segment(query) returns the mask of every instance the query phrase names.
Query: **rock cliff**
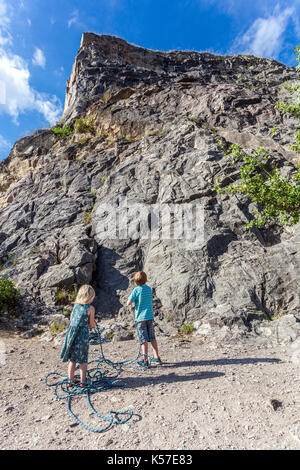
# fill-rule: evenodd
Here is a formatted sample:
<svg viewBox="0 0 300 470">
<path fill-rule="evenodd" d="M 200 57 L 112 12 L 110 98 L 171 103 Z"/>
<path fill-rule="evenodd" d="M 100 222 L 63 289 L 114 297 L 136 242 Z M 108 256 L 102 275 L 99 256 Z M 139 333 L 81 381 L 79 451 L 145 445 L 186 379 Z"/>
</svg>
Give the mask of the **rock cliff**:
<svg viewBox="0 0 300 470">
<path fill-rule="evenodd" d="M 133 273 L 144 266 L 154 293 L 156 319 L 162 331 L 168 332 L 170 327 L 197 321 L 199 327 L 206 325 L 244 332 L 261 328 L 261 317 L 274 318 L 288 313 L 296 318 L 299 313 L 299 227 L 281 228 L 274 224 L 262 229 L 245 230 L 245 225 L 251 218 L 253 208 L 247 197 L 218 195 L 213 189 L 217 175 L 223 184 L 237 179 L 238 171 L 230 166 L 219 145 L 220 138 L 224 144 L 239 143 L 245 151 L 262 146 L 270 150 L 273 164 L 288 176 L 300 157 L 289 149 L 297 122 L 281 114 L 274 106 L 275 102 L 285 98 L 284 82 L 296 82 L 299 76 L 295 69 L 274 61 L 248 55 L 218 56 L 209 53 L 152 51 L 135 46 L 115 37 L 84 33 L 67 86 L 63 122 L 72 129 L 77 119 L 91 123 L 90 131 L 77 128 L 69 137 L 58 139 L 51 129 L 39 130 L 15 143 L 8 158 L 0 164 L 0 252 L 1 274 L 11 277 L 22 293 L 21 318 L 31 326 L 47 323 L 49 314 L 60 313 L 67 307 L 62 305 L 63 292 L 69 292 L 74 284 L 93 283 L 97 292 L 97 310 L 100 317 L 117 317 L 126 322 L 131 315 L 124 306 L 131 290 Z M 145 207 L 201 207 L 204 225 L 201 245 L 192 247 L 181 238 L 146 237 L 115 236 L 110 225 L 104 233 L 107 216 L 103 211 L 104 204 L 114 213 L 125 199 L 132 210 L 134 203 Z M 137 213 L 131 210 L 129 218 L 131 228 L 137 220 Z M 270 131 L 277 128 L 275 137 Z"/>
</svg>

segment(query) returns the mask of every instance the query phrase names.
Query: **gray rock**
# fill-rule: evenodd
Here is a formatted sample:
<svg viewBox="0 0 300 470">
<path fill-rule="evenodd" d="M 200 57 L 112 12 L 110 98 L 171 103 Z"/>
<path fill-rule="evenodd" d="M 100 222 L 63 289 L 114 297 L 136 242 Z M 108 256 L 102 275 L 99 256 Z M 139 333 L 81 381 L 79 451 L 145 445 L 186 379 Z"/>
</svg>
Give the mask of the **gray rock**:
<svg viewBox="0 0 300 470">
<path fill-rule="evenodd" d="M 32 328 L 34 329 L 31 329 L 21 334 L 21 337 L 24 339 L 29 339 L 33 337 L 37 332 L 36 328 Z"/>
<path fill-rule="evenodd" d="M 63 265 L 53 266 L 49 268 L 46 274 L 41 277 L 40 281 L 42 286 L 46 287 L 60 287 L 71 288 L 75 280 L 75 276 L 73 270 Z"/>
<path fill-rule="evenodd" d="M 130 340 L 134 338 L 134 333 L 131 331 L 126 329 L 119 325 L 116 325 L 113 330 L 113 334 L 112 341 L 115 342 Z"/>
<path fill-rule="evenodd" d="M 64 260 L 64 263 L 70 267 L 78 267 L 88 263 L 94 263 L 95 259 L 95 255 L 77 246 L 76 246 L 72 248 L 71 252 L 68 257 Z"/>
<path fill-rule="evenodd" d="M 293 315 L 289 314 L 275 320 L 266 322 L 267 321 L 262 322 L 255 328 L 255 332 L 261 336 L 267 338 L 274 344 L 289 344 L 294 342 L 297 340 L 297 345 L 300 337 L 300 321 Z"/>
<path fill-rule="evenodd" d="M 134 286 L 133 274 L 144 266 L 153 292 L 155 316 L 159 334 L 172 336 L 183 323 L 194 323 L 198 340 L 234 341 L 256 337 L 265 344 L 294 342 L 299 335 L 299 326 L 295 318 L 300 314 L 299 285 L 299 225 L 285 229 L 273 224 L 265 228 L 246 230 L 245 225 L 251 218 L 255 208 L 245 196 L 219 195 L 214 190 L 215 178 L 220 177 L 221 186 L 237 180 L 239 172 L 230 166 L 219 145 L 220 139 L 227 145 L 238 142 L 246 152 L 262 146 L 271 150 L 273 164 L 288 176 L 300 157 L 287 148 L 293 142 L 296 120 L 282 116 L 274 107 L 274 101 L 285 98 L 281 86 L 286 80 L 298 80 L 298 71 L 272 60 L 243 55 L 221 57 L 208 53 L 174 51 L 166 53 L 139 48 L 117 38 L 84 33 L 67 87 L 64 115 L 65 122 L 72 127 L 75 118 L 93 117 L 96 133 L 83 140 L 80 134 L 57 140 L 51 130 L 39 131 L 16 142 L 8 158 L 0 163 L 0 251 L 1 273 L 10 277 L 22 292 L 21 310 L 35 317 L 56 314 L 62 310 L 55 302 L 56 288 L 70 288 L 74 284 L 93 284 L 96 291 L 95 307 L 101 318 L 118 318 L 124 324 L 133 318 L 125 303 Z M 202 235 L 197 246 L 185 238 L 172 237 L 177 226 L 175 216 L 156 219 L 170 235 L 157 237 L 139 231 L 148 219 L 138 220 L 141 207 L 155 215 L 156 208 L 167 209 L 171 207 L 173 211 L 202 209 L 194 223 L 199 222 L 197 234 Z M 276 141 L 268 134 L 273 127 L 281 127 Z M 261 319 L 287 315 L 286 320 L 263 321 Z M 131 334 L 120 329 L 115 338 Z M 125 196 L 129 210 L 121 209 Z M 119 224 L 115 231 L 115 215 Z"/>
<path fill-rule="evenodd" d="M 88 263 L 84 265 L 75 269 L 75 272 L 76 282 L 81 285 L 85 284 L 89 284 L 92 280 L 93 269 L 94 267 L 93 263 Z"/>
</svg>

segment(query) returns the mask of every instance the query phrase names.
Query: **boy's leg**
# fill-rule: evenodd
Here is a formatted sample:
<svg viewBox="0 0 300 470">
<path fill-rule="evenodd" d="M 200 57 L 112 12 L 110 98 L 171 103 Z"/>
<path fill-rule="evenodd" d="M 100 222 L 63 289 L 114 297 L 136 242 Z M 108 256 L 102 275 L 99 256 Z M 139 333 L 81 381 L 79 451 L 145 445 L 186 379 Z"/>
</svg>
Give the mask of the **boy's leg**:
<svg viewBox="0 0 300 470">
<path fill-rule="evenodd" d="M 148 341 L 146 323 L 145 321 L 141 321 L 136 324 L 137 333 L 138 339 L 140 345 L 141 355 L 143 355 L 143 360 L 147 361 L 148 349 Z"/>
<path fill-rule="evenodd" d="M 81 383 L 86 383 L 86 377 L 87 367 L 87 363 L 80 363 L 80 375 Z"/>
<path fill-rule="evenodd" d="M 68 372 L 68 376 L 70 380 L 74 381 L 74 376 L 76 365 L 76 363 L 72 361 L 69 361 Z"/>
<path fill-rule="evenodd" d="M 154 322 L 153 320 L 149 320 L 148 323 L 148 330 L 149 340 L 151 343 L 154 353 L 154 358 L 160 360 L 159 354 L 158 351 L 158 346 L 157 341 L 155 335 L 154 326 Z"/>
<path fill-rule="evenodd" d="M 152 340 L 151 343 L 154 353 L 154 357 L 157 359 L 159 359 L 158 347 L 157 340 Z"/>
</svg>

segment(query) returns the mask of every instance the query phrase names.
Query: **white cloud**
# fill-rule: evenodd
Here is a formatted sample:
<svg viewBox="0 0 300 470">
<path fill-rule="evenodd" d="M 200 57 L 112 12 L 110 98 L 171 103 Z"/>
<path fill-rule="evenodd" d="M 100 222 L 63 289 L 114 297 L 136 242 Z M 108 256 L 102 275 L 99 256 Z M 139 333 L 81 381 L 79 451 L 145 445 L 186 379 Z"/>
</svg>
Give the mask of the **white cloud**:
<svg viewBox="0 0 300 470">
<path fill-rule="evenodd" d="M 9 27 L 10 25 L 11 11 L 4 0 L 0 0 L 0 80 L 1 86 L 5 91 L 5 102 L 0 105 L 0 113 L 9 115 L 17 125 L 20 115 L 30 111 L 35 111 L 41 114 L 51 126 L 60 118 L 62 111 L 62 106 L 59 100 L 55 95 L 51 95 L 37 91 L 30 84 L 30 73 L 27 62 L 20 56 L 12 52 L 13 40 Z M 36 48 L 32 63 L 39 66 L 44 67 L 46 63 L 44 55 L 40 49 Z"/>
<path fill-rule="evenodd" d="M 77 9 L 75 10 L 74 10 L 69 20 L 68 21 L 68 27 L 69 29 L 72 25 L 73 24 L 78 23 L 79 19 L 79 13 Z"/>
<path fill-rule="evenodd" d="M 65 71 L 63 66 L 59 67 L 59 69 L 57 69 L 54 71 L 55 75 L 59 77 L 62 76 L 63 76 L 63 75 Z"/>
<path fill-rule="evenodd" d="M 29 82 L 30 74 L 26 62 L 20 56 L 5 52 L 0 50 L 0 80 L 5 83 L 6 99 L 4 106 L 0 106 L 0 111 L 4 112 L 10 115 L 17 125 L 19 115 L 28 111 L 37 111 L 42 114 L 47 121 L 52 125 L 59 119 L 62 111 L 61 105 L 57 97 L 44 94 L 38 92 L 31 87 Z"/>
<path fill-rule="evenodd" d="M 8 6 L 5 2 L 4 0 L 0 0 L 0 47 L 5 45 L 6 46 L 11 45 L 12 43 L 12 37 L 9 31 L 10 19 L 10 11 Z"/>
<path fill-rule="evenodd" d="M 245 47 L 251 53 L 258 56 L 265 56 L 269 57 L 274 56 L 278 56 L 281 48 L 282 36 L 286 29 L 289 21 L 294 11 L 293 9 L 288 8 L 276 15 L 272 15 L 267 18 L 258 18 L 248 30 L 241 38 L 241 45 Z"/>
<path fill-rule="evenodd" d="M 42 50 L 36 47 L 32 61 L 33 64 L 40 67 L 45 68 L 46 62 L 45 56 Z"/>
<path fill-rule="evenodd" d="M 244 34 L 237 37 L 230 52 L 237 53 L 247 53 L 262 57 L 277 58 L 281 52 L 284 36 L 287 29 L 291 22 L 295 23 L 294 18 L 296 11 L 295 6 L 291 7 L 282 8 L 278 3 L 273 10 L 273 12 L 266 17 L 261 17 L 257 18 Z"/>
<path fill-rule="evenodd" d="M 12 144 L 8 141 L 1 135 L 0 136 L 0 152 L 2 151 L 6 151 L 12 147 Z"/>
</svg>

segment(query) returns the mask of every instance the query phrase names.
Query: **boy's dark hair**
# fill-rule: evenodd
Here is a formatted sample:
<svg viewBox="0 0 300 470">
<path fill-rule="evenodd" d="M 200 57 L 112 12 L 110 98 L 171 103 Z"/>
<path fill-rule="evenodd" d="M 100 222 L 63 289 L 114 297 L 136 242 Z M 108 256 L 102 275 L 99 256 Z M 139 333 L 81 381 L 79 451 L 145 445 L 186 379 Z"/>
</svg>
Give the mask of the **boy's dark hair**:
<svg viewBox="0 0 300 470">
<path fill-rule="evenodd" d="M 143 271 L 138 271 L 134 276 L 134 282 L 139 286 L 140 286 L 144 285 L 147 281 L 147 276 L 145 272 Z"/>
</svg>

